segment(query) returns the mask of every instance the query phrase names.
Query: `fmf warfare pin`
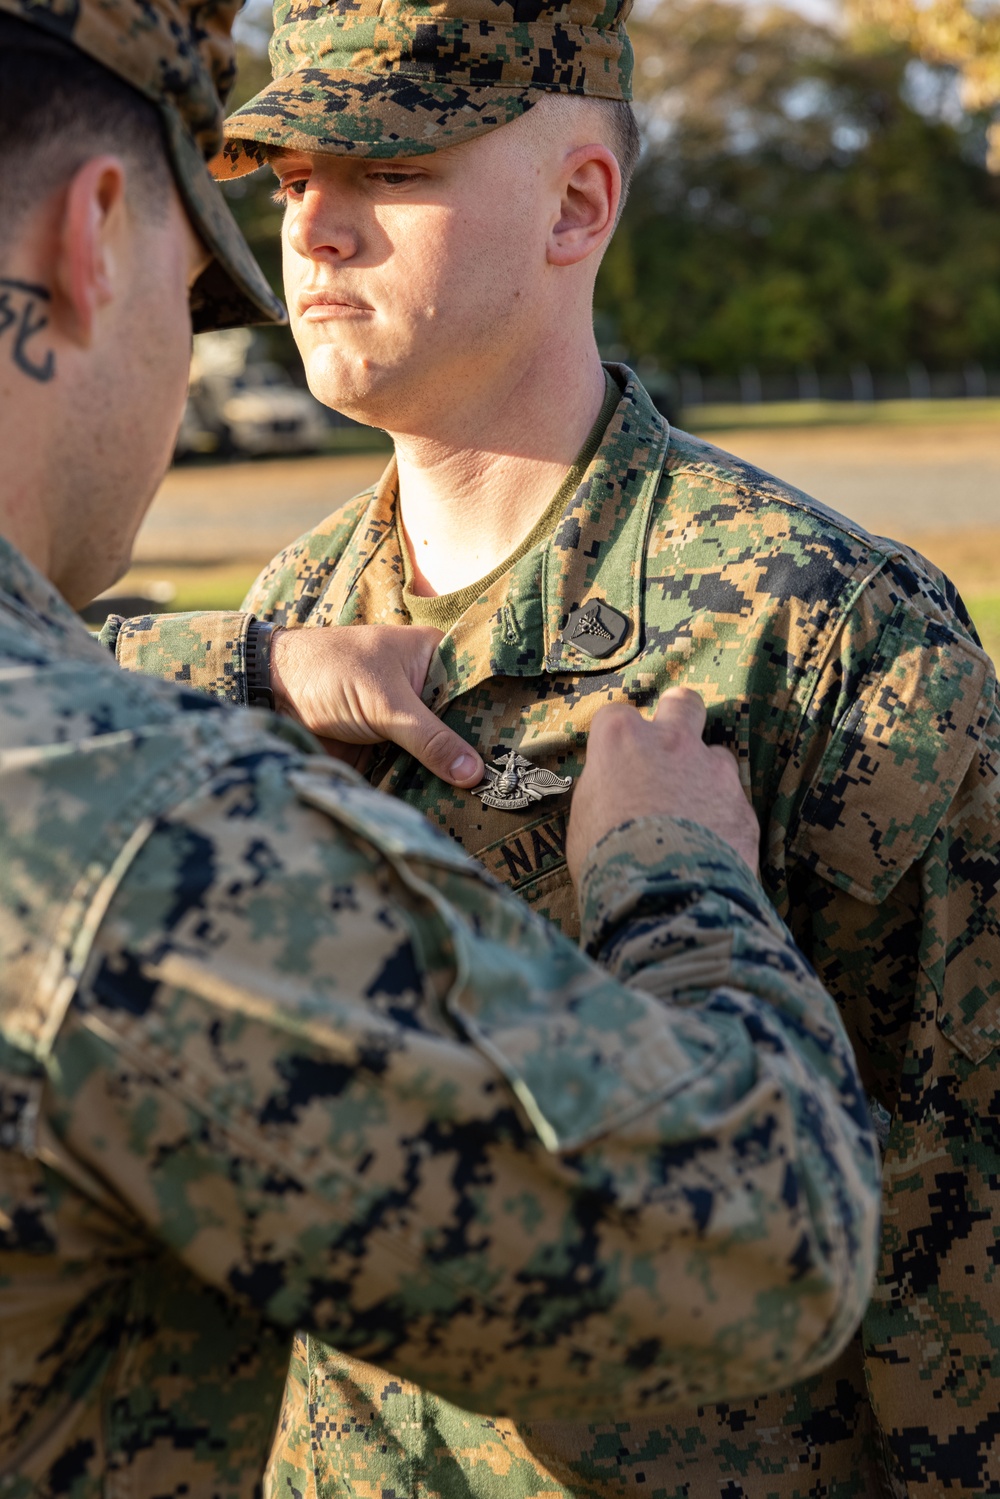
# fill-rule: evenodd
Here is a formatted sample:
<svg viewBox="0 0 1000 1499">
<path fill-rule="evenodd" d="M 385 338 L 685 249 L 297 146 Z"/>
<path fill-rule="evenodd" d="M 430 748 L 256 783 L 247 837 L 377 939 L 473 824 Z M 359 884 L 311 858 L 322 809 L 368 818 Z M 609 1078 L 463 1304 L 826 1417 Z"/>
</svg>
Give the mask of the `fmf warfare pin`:
<svg viewBox="0 0 1000 1499">
<path fill-rule="evenodd" d="M 472 794 L 480 798 L 485 806 L 508 811 L 519 811 L 527 808 L 547 795 L 559 795 L 568 791 L 574 781 L 572 776 L 561 777 L 549 771 L 535 767 L 523 756 L 512 750 L 495 761 L 493 766 L 486 767 L 484 784 L 473 790 Z"/>
</svg>

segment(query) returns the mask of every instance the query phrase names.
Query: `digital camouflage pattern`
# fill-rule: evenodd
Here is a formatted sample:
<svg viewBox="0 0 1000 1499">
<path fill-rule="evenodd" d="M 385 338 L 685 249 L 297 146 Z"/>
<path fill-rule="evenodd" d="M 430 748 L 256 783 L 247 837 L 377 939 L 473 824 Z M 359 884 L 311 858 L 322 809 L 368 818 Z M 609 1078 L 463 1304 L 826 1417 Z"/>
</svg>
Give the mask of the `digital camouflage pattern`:
<svg viewBox="0 0 1000 1499">
<path fill-rule="evenodd" d="M 840 1017 L 746 867 L 707 829 L 661 816 L 622 826 L 593 853 L 581 883 L 582 933 L 598 965 L 500 888 L 419 814 L 374 793 L 294 729 L 119 670 L 45 581 L 0 540 L 0 1392 L 0 1481 L 7 1496 L 183 1495 L 211 1499 L 258 1494 L 296 1327 L 322 1333 L 338 1347 L 474 1408 L 517 1416 L 642 1408 L 765 1386 L 824 1365 L 850 1337 L 871 1291 L 878 1227 L 877 1147 Z"/>
<path fill-rule="evenodd" d="M 36 45 L 43 47 L 47 37 L 72 45 L 122 79 L 151 101 L 160 112 L 175 179 L 197 232 L 215 258 L 192 289 L 192 317 L 195 331 L 284 319 L 284 309 L 271 290 L 204 163 L 221 147 L 223 107 L 234 80 L 235 48 L 230 31 L 243 0 L 0 0 L 0 11 L 32 26 Z M 22 45 L 5 31 L 0 31 L 0 46 Z"/>
<path fill-rule="evenodd" d="M 225 121 L 226 148 L 212 167 L 219 178 L 242 176 L 265 163 L 267 146 L 381 158 L 429 153 L 506 124 L 528 110 L 542 93 L 553 92 L 620 100 L 631 99 L 632 50 L 624 25 L 632 0 L 463 0 L 276 0 L 270 52 L 273 81 Z"/>
<path fill-rule="evenodd" d="M 163 653 L 160 641 L 159 616 L 149 615 L 126 619 L 111 614 L 101 631 L 100 639 L 128 669 L 155 676 L 165 676 L 182 685 L 189 684 L 235 705 L 247 706 L 249 701 L 246 670 L 246 643 L 248 627 L 252 616 L 244 611 L 213 611 L 169 615 L 171 666 L 169 671 L 163 671 Z"/>
<path fill-rule="evenodd" d="M 559 776 L 580 772 L 591 716 L 610 699 L 652 709 L 666 685 L 690 684 L 708 701 L 709 737 L 734 748 L 762 825 L 764 885 L 838 1002 L 886 1133 L 881 1274 L 863 1332 L 829 1370 L 776 1396 L 672 1412 L 668 1420 L 611 1401 L 603 1422 L 547 1423 L 538 1411 L 517 1427 L 467 1417 L 359 1367 L 309 1340 L 310 1396 L 290 1394 L 280 1491 L 408 1496 L 610 1499 L 634 1488 L 671 1499 L 867 1499 L 877 1493 L 1000 1492 L 998 1177 L 1000 1170 L 1000 734 L 994 673 L 949 582 L 931 565 L 707 443 L 668 428 L 634 378 L 619 368 L 623 399 L 584 481 L 553 534 L 488 591 L 444 639 L 432 663 L 424 698 L 489 761 L 512 748 Z M 296 626 L 404 621 L 391 468 L 382 482 L 283 552 L 263 573 L 245 603 L 261 617 Z M 389 749 L 372 779 L 425 813 L 534 907 L 572 933 L 577 921 L 562 851 L 569 796 L 517 814 L 486 809 L 474 795 L 444 786 L 410 758 Z M 613 653 L 599 660 L 563 638 L 571 614 L 599 599 L 626 618 L 630 628 Z M 168 616 L 142 632 L 145 665 L 171 677 L 189 672 Z M 225 678 L 220 657 L 204 680 Z"/>
</svg>

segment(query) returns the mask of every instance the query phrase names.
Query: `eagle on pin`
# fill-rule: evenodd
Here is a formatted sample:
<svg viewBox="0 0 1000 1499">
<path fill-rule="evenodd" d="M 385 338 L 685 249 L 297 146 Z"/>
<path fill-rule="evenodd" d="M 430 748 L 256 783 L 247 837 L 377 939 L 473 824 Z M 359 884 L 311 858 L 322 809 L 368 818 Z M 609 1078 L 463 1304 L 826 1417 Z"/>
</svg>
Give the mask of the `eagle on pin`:
<svg viewBox="0 0 1000 1499">
<path fill-rule="evenodd" d="M 574 781 L 572 776 L 561 777 L 552 772 L 533 766 L 527 758 L 512 749 L 485 768 L 485 782 L 471 793 L 480 798 L 485 806 L 508 811 L 519 811 L 527 808 L 547 795 L 558 795 L 568 791 Z"/>
</svg>

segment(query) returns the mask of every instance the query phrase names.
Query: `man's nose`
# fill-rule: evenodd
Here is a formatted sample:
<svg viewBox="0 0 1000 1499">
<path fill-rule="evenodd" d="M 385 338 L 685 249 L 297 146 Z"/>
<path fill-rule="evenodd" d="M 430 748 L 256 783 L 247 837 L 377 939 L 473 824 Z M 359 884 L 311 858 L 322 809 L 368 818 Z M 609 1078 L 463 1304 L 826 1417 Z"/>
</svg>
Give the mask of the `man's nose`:
<svg viewBox="0 0 1000 1499">
<path fill-rule="evenodd" d="M 352 223 L 346 196 L 330 194 L 322 187 L 307 187 L 301 203 L 296 204 L 286 220 L 287 243 L 298 255 L 315 260 L 345 261 L 357 256 L 360 243 L 359 229 Z"/>
</svg>

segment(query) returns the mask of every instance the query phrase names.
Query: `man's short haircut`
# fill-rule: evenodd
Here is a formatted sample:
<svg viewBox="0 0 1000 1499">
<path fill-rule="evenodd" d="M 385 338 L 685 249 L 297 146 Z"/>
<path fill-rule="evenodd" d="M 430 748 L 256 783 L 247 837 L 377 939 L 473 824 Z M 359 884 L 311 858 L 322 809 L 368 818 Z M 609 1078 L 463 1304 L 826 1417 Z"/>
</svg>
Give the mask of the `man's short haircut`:
<svg viewBox="0 0 1000 1499">
<path fill-rule="evenodd" d="M 630 185 L 641 151 L 641 135 L 631 102 L 582 95 L 553 92 L 544 95 L 527 115 L 529 124 L 537 111 L 558 130 L 557 121 L 562 110 L 574 108 L 586 114 L 590 122 L 586 127 L 588 133 L 599 119 L 604 143 L 615 155 L 621 173 L 622 191 L 618 212 L 619 218 L 624 207 Z"/>
<path fill-rule="evenodd" d="M 130 200 L 152 219 L 165 212 L 173 179 L 162 122 L 156 107 L 128 84 L 69 44 L 5 13 L 0 15 L 0 256 L 10 247 L 23 214 L 70 178 L 87 159 L 106 151 L 122 157 L 129 169 Z"/>
<path fill-rule="evenodd" d="M 641 152 L 641 137 L 632 104 L 628 101 L 606 100 L 595 100 L 606 114 L 610 138 L 608 142 L 618 161 L 622 179 L 622 202 L 624 203 Z"/>
</svg>

